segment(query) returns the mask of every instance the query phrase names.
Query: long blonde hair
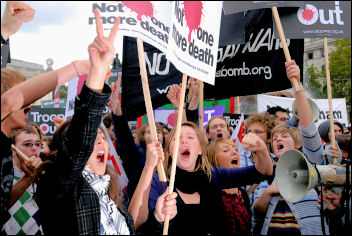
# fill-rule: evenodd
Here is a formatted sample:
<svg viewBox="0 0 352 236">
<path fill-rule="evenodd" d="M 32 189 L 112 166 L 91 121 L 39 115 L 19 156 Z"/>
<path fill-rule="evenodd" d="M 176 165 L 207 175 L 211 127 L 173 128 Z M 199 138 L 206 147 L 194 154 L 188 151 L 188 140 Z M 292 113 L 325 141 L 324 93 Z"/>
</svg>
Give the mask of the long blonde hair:
<svg viewBox="0 0 352 236">
<path fill-rule="evenodd" d="M 218 149 L 218 145 L 221 143 L 227 144 L 229 145 L 237 148 L 236 144 L 229 139 L 225 138 L 221 138 L 221 139 L 215 141 L 211 143 L 208 147 L 208 155 L 209 161 L 213 166 L 220 167 L 218 162 L 216 152 L 217 154 Z"/>
<path fill-rule="evenodd" d="M 207 154 L 207 140 L 205 136 L 201 131 L 197 125 L 196 125 L 192 122 L 186 122 L 182 123 L 181 127 L 186 126 L 190 127 L 194 130 L 196 134 L 202 150 L 202 154 L 200 158 L 198 158 L 196 162 L 195 171 L 202 169 L 208 176 L 210 182 L 211 178 L 211 169 L 212 167 L 208 159 Z M 171 165 L 172 161 L 169 161 L 169 157 L 170 155 L 169 150 L 170 144 L 175 134 L 176 128 L 173 128 L 169 134 L 165 145 L 165 151 L 164 166 L 168 180 L 170 177 L 171 169 Z"/>
</svg>

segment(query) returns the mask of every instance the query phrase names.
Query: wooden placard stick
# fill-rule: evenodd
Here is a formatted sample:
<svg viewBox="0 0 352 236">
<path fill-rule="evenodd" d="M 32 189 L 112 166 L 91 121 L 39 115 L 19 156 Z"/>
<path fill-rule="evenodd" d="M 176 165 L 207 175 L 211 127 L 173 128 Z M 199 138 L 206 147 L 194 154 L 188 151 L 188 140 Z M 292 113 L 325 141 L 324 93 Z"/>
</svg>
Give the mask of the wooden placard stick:
<svg viewBox="0 0 352 236">
<path fill-rule="evenodd" d="M 237 114 L 241 114 L 240 111 L 240 102 L 239 97 L 238 95 L 236 101 L 237 99 Z"/>
<path fill-rule="evenodd" d="M 199 126 L 201 130 L 205 129 L 203 127 L 203 120 L 204 120 L 203 116 L 204 112 L 203 113 L 204 107 L 204 82 L 202 81 L 200 81 L 200 85 L 199 98 Z"/>
<path fill-rule="evenodd" d="M 22 160 L 29 161 L 29 158 L 19 149 L 18 148 L 18 147 L 13 144 L 12 143 L 11 148 L 12 150 L 16 152 L 17 156 L 19 156 Z"/>
<path fill-rule="evenodd" d="M 284 54 L 286 59 L 286 62 L 291 60 L 290 54 L 288 48 L 286 41 L 286 40 L 282 27 L 281 21 L 278 14 L 277 7 L 271 7 L 274 18 L 278 32 L 281 43 L 283 47 Z M 297 82 L 294 78 L 291 82 L 294 89 L 294 91 L 299 91 L 299 87 Z"/>
<path fill-rule="evenodd" d="M 152 141 L 158 141 L 155 123 L 154 118 L 153 111 L 150 94 L 148 79 L 146 69 L 145 57 L 144 52 L 144 48 L 142 39 L 138 38 L 137 39 L 137 43 L 138 55 L 140 67 L 140 71 L 142 83 L 144 97 L 147 114 L 149 126 L 152 138 Z M 160 182 L 165 182 L 167 181 L 162 161 L 160 160 L 157 165 L 157 169 Z"/>
<path fill-rule="evenodd" d="M 183 74 L 182 80 L 182 84 L 180 98 L 180 104 L 178 108 L 178 114 L 176 126 L 175 137 L 175 145 L 174 145 L 172 161 L 170 177 L 169 188 L 169 194 L 173 193 L 174 185 L 177 159 L 178 155 L 179 143 L 181 127 L 182 117 L 185 95 L 186 86 L 187 78 L 187 74 Z M 170 215 L 166 215 L 165 218 L 163 231 L 163 235 L 167 235 L 168 233 L 168 229 L 169 225 Z"/>
<path fill-rule="evenodd" d="M 330 123 L 331 141 L 331 145 L 334 147 L 336 147 L 335 139 L 334 124 L 333 116 L 332 97 L 332 93 L 330 76 L 329 59 L 328 53 L 328 49 L 327 38 L 325 37 L 323 38 L 324 44 L 325 64 L 326 73 L 327 83 L 328 101 L 329 105 Z M 333 157 L 333 164 L 337 164 L 337 157 Z"/>
</svg>

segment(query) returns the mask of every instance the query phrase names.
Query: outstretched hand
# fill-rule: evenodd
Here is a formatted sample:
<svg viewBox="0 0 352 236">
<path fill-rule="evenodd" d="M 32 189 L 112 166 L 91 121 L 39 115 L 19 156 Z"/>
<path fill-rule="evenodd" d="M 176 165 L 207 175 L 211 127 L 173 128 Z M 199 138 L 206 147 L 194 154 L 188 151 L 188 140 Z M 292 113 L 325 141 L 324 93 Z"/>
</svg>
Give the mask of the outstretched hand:
<svg viewBox="0 0 352 236">
<path fill-rule="evenodd" d="M 90 68 L 90 72 L 86 83 L 88 87 L 98 90 L 102 90 L 104 82 L 106 78 L 111 76 L 110 66 L 114 58 L 115 54 L 115 49 L 113 45 L 118 30 L 120 19 L 116 17 L 114 25 L 108 37 L 105 37 L 103 33 L 103 27 L 101 18 L 98 10 L 94 10 L 94 13 L 96 21 L 96 26 L 97 36 L 94 40 L 89 46 L 88 49 L 91 67 Z"/>
<path fill-rule="evenodd" d="M 19 30 L 23 23 L 27 22 L 33 19 L 34 18 L 35 10 L 33 9 L 27 4 L 23 2 L 15 1 L 7 1 L 3 16 L 1 22 L 1 33 L 4 39 L 6 40 L 8 39 L 10 35 L 14 34 Z"/>
</svg>

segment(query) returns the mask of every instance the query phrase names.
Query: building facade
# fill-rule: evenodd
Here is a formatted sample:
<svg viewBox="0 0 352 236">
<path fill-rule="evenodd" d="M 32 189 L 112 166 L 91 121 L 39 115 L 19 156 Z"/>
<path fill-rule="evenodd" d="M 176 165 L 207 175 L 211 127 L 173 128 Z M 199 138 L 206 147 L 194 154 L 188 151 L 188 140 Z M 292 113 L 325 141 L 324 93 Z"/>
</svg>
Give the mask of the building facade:
<svg viewBox="0 0 352 236">
<path fill-rule="evenodd" d="M 50 68 L 44 69 L 44 66 L 39 64 L 33 63 L 11 58 L 11 63 L 7 63 L 7 68 L 9 68 L 17 70 L 22 73 L 25 77 L 26 79 L 30 79 L 35 76 L 39 75 L 48 71 L 50 71 Z M 52 92 L 51 92 L 46 95 L 32 104 L 30 105 L 34 105 L 41 106 L 43 101 L 49 100 L 53 100 L 53 96 Z"/>
</svg>

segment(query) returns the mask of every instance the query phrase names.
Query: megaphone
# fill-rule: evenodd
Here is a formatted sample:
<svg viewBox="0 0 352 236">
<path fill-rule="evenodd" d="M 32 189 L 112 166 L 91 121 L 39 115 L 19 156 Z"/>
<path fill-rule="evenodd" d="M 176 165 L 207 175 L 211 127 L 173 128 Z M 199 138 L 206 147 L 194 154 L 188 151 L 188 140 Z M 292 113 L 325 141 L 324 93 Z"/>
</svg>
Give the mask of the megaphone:
<svg viewBox="0 0 352 236">
<path fill-rule="evenodd" d="M 310 189 L 317 187 L 320 184 L 330 187 L 335 186 L 344 186 L 346 182 L 346 166 L 336 165 L 317 165 L 313 166 L 310 162 L 306 160 L 304 154 L 297 150 L 294 149 L 284 152 L 276 164 L 275 177 L 276 175 L 278 189 L 282 197 L 289 202 L 297 202 L 303 199 Z"/>
<path fill-rule="evenodd" d="M 318 121 L 319 116 L 320 112 L 319 108 L 316 103 L 312 100 L 308 98 L 307 99 L 311 108 L 313 116 L 313 121 L 316 122 Z M 291 122 L 294 126 L 298 126 L 299 118 L 296 103 L 296 101 L 294 101 L 292 105 L 293 118 L 292 116 L 291 121 Z"/>
</svg>

